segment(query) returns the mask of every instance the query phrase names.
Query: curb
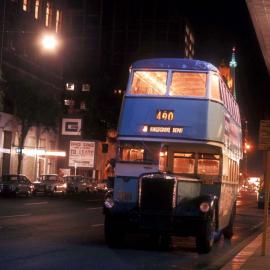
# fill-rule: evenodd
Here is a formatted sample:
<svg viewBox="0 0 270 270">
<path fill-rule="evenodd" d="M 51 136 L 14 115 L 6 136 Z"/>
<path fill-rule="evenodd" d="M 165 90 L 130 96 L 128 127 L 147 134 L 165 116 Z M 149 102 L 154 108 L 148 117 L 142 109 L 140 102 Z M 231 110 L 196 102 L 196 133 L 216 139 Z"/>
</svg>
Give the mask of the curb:
<svg viewBox="0 0 270 270">
<path fill-rule="evenodd" d="M 215 262 L 201 269 L 202 270 L 214 270 L 221 269 L 226 270 L 225 268 L 233 259 L 239 253 L 247 246 L 260 236 L 262 232 L 261 231 L 264 222 L 260 222 L 260 223 L 253 227 L 250 231 L 252 234 L 237 244 L 233 247 L 227 252 L 220 259 L 216 259 Z"/>
</svg>

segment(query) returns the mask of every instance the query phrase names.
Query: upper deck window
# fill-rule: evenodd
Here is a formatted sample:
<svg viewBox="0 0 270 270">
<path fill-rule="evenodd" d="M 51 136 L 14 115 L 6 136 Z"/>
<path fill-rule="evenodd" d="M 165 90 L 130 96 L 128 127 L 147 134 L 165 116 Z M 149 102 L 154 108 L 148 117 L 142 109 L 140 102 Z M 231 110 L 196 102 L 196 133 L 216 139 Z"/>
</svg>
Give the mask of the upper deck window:
<svg viewBox="0 0 270 270">
<path fill-rule="evenodd" d="M 166 88 L 167 72 L 163 71 L 135 71 L 134 74 L 131 89 L 131 94 L 140 95 L 165 95 L 166 93 Z"/>
<path fill-rule="evenodd" d="M 216 100 L 221 101 L 220 92 L 219 81 L 220 81 L 218 76 L 214 74 L 210 76 L 210 98 Z"/>
<path fill-rule="evenodd" d="M 205 97 L 206 93 L 206 73 L 201 73 L 179 72 L 173 72 L 171 85 L 170 88 L 170 95 L 173 96 L 190 96 L 201 97 Z"/>
</svg>

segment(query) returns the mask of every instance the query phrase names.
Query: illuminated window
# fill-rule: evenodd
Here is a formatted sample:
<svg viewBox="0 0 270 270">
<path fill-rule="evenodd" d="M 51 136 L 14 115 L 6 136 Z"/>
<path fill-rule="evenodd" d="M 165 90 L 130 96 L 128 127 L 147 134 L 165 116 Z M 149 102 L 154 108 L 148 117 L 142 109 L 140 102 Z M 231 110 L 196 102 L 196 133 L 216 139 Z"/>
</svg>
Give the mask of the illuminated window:
<svg viewBox="0 0 270 270">
<path fill-rule="evenodd" d="M 82 110 L 86 110 L 86 104 L 83 100 L 80 104 L 80 109 Z"/>
<path fill-rule="evenodd" d="M 73 101 L 74 100 L 66 99 L 64 101 L 64 105 L 68 106 L 72 105 Z"/>
<path fill-rule="evenodd" d="M 39 17 L 39 12 L 40 2 L 41 1 L 37 0 L 35 2 L 35 19 L 38 19 Z"/>
<path fill-rule="evenodd" d="M 70 91 L 74 91 L 75 87 L 75 84 L 73 83 L 66 83 L 66 90 Z"/>
<path fill-rule="evenodd" d="M 167 72 L 163 71 L 135 71 L 134 74 L 131 89 L 131 93 L 135 95 L 165 95 L 166 93 L 166 88 Z"/>
<path fill-rule="evenodd" d="M 122 160 L 125 161 L 136 161 L 143 160 L 144 154 L 144 149 L 127 148 L 123 148 L 122 155 Z"/>
<path fill-rule="evenodd" d="M 173 160 L 173 173 L 179 173 L 190 174 L 194 174 L 195 164 L 195 157 L 193 153 L 174 153 Z"/>
<path fill-rule="evenodd" d="M 28 11 L 28 0 L 23 0 L 23 9 L 24 11 Z"/>
<path fill-rule="evenodd" d="M 46 8 L 45 21 L 45 26 L 48 27 L 51 25 L 52 14 L 52 10 L 51 5 L 48 1 L 46 4 Z"/>
<path fill-rule="evenodd" d="M 216 100 L 221 101 L 220 92 L 219 81 L 219 77 L 216 75 L 211 75 L 210 78 L 210 98 Z"/>
<path fill-rule="evenodd" d="M 219 155 L 207 154 L 199 154 L 198 163 L 198 173 L 199 175 L 203 175 L 218 176 L 219 174 L 219 168 L 220 160 L 219 162 L 220 157 Z"/>
<path fill-rule="evenodd" d="M 57 10 L 56 13 L 56 23 L 55 27 L 56 27 L 55 29 L 56 33 L 59 33 L 61 29 L 61 23 L 62 17 L 61 19 L 62 15 L 62 14 L 60 10 Z"/>
<path fill-rule="evenodd" d="M 173 72 L 172 81 L 170 88 L 170 95 L 173 96 L 188 96 L 205 97 L 206 93 L 206 73 L 199 73 L 179 72 Z"/>
<path fill-rule="evenodd" d="M 88 84 L 82 84 L 82 91 L 85 92 L 89 92 L 90 90 L 90 85 Z"/>
<path fill-rule="evenodd" d="M 160 151 L 159 156 L 159 170 L 163 172 L 166 171 L 167 167 L 167 158 L 168 152 L 167 147 L 165 147 L 161 150 L 163 151 Z"/>
</svg>

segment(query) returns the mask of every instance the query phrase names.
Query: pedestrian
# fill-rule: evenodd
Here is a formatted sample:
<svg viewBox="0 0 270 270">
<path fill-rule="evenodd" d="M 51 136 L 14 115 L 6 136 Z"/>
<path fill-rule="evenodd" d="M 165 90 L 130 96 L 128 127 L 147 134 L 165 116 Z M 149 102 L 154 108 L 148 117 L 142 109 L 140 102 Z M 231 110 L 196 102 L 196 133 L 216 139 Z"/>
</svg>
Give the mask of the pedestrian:
<svg viewBox="0 0 270 270">
<path fill-rule="evenodd" d="M 108 188 L 113 188 L 115 176 L 115 161 L 114 159 L 110 159 L 109 161 L 108 159 L 105 169 L 105 175 L 107 179 L 108 185 L 107 183 Z"/>
</svg>

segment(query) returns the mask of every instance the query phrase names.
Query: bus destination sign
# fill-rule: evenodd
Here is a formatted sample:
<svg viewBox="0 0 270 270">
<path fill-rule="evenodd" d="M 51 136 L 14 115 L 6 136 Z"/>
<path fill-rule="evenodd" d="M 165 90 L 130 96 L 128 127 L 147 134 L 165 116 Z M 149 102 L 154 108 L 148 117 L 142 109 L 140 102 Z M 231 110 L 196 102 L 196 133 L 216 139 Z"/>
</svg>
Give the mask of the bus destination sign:
<svg viewBox="0 0 270 270">
<path fill-rule="evenodd" d="M 182 134 L 184 129 L 182 127 L 168 126 L 151 126 L 145 125 L 144 127 L 143 125 L 142 131 L 145 133 L 155 133 L 178 134 Z"/>
<path fill-rule="evenodd" d="M 156 113 L 156 119 L 159 120 L 172 121 L 174 118 L 174 111 L 172 110 L 157 110 Z"/>
</svg>

